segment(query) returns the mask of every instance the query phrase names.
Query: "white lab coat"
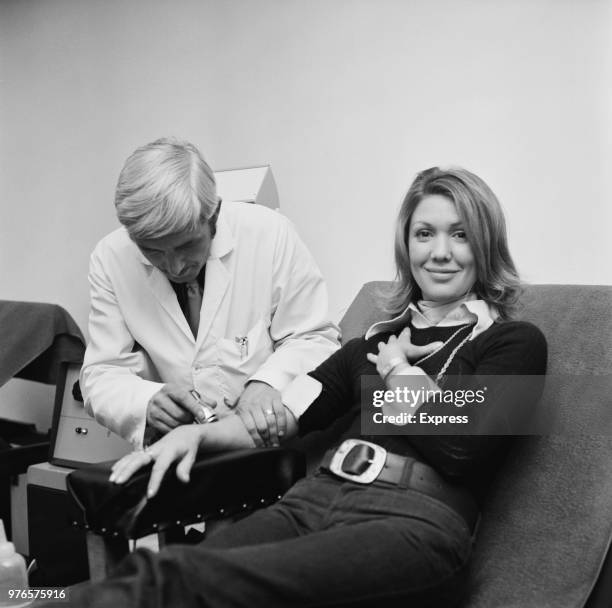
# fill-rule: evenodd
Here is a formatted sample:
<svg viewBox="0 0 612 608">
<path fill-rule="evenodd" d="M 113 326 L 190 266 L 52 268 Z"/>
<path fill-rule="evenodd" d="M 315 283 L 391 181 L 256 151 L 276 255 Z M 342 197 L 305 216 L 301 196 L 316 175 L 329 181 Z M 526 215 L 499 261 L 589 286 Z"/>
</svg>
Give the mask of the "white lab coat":
<svg viewBox="0 0 612 608">
<path fill-rule="evenodd" d="M 168 381 L 196 389 L 207 398 L 217 400 L 220 411 L 224 409 L 224 397 L 235 403 L 248 380 L 263 380 L 281 391 L 295 377 L 314 368 L 338 348 L 338 328 L 329 319 L 327 290 L 319 270 L 289 221 L 281 214 L 254 204 L 223 202 L 205 273 L 205 284 L 198 335 L 195 339 L 180 308 L 174 291 L 163 273 L 150 265 L 122 227 L 100 241 L 91 256 L 89 277 L 91 297 L 88 344 L 81 374 L 81 383 L 86 408 L 100 422 L 138 447 L 142 445 L 147 404 L 152 396 Z"/>
</svg>

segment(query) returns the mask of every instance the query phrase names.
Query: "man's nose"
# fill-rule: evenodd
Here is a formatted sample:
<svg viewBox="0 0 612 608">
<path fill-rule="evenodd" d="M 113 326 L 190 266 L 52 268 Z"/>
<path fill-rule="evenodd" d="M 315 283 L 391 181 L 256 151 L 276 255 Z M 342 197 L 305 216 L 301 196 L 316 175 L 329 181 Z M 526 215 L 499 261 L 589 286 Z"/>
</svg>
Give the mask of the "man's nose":
<svg viewBox="0 0 612 608">
<path fill-rule="evenodd" d="M 185 266 L 185 264 L 181 257 L 175 254 L 167 254 L 166 256 L 164 265 L 167 272 L 172 275 L 176 276 L 180 275 Z"/>
<path fill-rule="evenodd" d="M 432 245 L 431 255 L 432 259 L 439 261 L 448 261 L 452 257 L 452 253 L 450 245 L 450 239 L 445 235 L 437 235 L 435 239 L 433 240 Z"/>
</svg>

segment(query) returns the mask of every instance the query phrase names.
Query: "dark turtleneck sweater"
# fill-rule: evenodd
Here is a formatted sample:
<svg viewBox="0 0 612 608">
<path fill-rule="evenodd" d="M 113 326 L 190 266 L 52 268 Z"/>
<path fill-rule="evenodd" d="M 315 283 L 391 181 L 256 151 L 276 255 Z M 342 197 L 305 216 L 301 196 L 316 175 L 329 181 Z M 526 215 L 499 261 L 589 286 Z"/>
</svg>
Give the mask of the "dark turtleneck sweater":
<svg viewBox="0 0 612 608">
<path fill-rule="evenodd" d="M 386 342 L 392 332 L 384 332 L 375 335 L 366 341 L 364 337 L 351 340 L 313 371 L 309 374 L 323 385 L 323 391 L 298 420 L 300 435 L 330 426 L 333 421 L 351 411 L 356 416 L 344 437 L 362 437 L 383 446 L 389 451 L 413 457 L 431 466 L 450 481 L 466 486 L 480 499 L 489 483 L 490 477 L 499 464 L 511 443 L 512 437 L 486 435 L 486 420 L 480 422 L 477 435 L 400 435 L 362 436 L 360 423 L 362 376 L 377 376 L 375 366 L 367 360 L 366 353 L 378 353 L 377 344 L 381 341 Z M 527 322 L 510 321 L 496 323 L 472 340 L 465 343 L 456 353 L 446 371 L 442 389 L 469 388 L 473 377 L 486 375 L 501 376 L 513 375 L 530 376 L 542 376 L 546 372 L 547 350 L 545 338 L 538 328 Z M 517 382 L 509 383 L 488 395 L 487 408 L 496 408 L 497 413 L 523 415 L 533 409 L 538 402 L 543 383 L 540 379 L 529 391 L 516 391 Z M 453 350 L 471 332 L 471 326 L 466 326 L 436 354 L 418 365 L 434 380 Z M 411 339 L 414 344 L 422 345 L 437 341 L 446 341 L 458 330 L 459 326 L 416 329 L 411 324 Z M 417 412 L 462 413 L 453 404 L 449 404 L 446 411 L 437 404 L 424 403 Z M 386 388 L 383 381 L 379 378 L 380 389 Z M 399 336 L 401 326 L 392 333 Z"/>
</svg>

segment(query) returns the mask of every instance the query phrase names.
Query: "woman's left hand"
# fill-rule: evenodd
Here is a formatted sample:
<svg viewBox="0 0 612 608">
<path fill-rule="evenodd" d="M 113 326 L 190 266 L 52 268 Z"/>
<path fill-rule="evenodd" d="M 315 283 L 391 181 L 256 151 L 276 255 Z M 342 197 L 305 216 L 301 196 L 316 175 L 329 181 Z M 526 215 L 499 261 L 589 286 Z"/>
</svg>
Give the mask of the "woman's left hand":
<svg viewBox="0 0 612 608">
<path fill-rule="evenodd" d="M 397 337 L 392 335 L 388 339 L 387 343 L 381 342 L 378 343 L 378 355 L 368 353 L 367 358 L 370 362 L 374 363 L 379 374 L 383 379 L 395 368 L 402 364 L 408 365 L 408 361 L 404 352 L 403 347 Z"/>
<path fill-rule="evenodd" d="M 178 478 L 186 484 L 189 480 L 190 472 L 198 452 L 206 425 L 191 424 L 177 427 L 165 435 L 158 441 L 145 449 L 131 452 L 116 462 L 113 466 L 109 481 L 119 484 L 125 483 L 136 471 L 152 462 L 154 463 L 151 473 L 147 490 L 147 494 L 149 498 L 155 495 L 167 470 L 171 464 L 178 461 L 176 472 Z"/>
</svg>

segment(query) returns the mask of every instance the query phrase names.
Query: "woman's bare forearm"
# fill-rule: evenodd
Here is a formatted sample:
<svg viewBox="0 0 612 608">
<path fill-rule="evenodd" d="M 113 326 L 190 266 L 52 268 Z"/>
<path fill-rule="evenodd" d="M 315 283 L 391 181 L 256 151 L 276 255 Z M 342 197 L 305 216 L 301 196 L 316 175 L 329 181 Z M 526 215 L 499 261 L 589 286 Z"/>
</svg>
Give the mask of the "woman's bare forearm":
<svg viewBox="0 0 612 608">
<path fill-rule="evenodd" d="M 239 415 L 230 412 L 227 416 L 220 418 L 218 422 L 206 424 L 201 426 L 200 450 L 204 452 L 257 447 Z M 286 408 L 287 426 L 284 438 L 285 440 L 296 435 L 298 428 L 296 419 L 289 409 Z"/>
</svg>

